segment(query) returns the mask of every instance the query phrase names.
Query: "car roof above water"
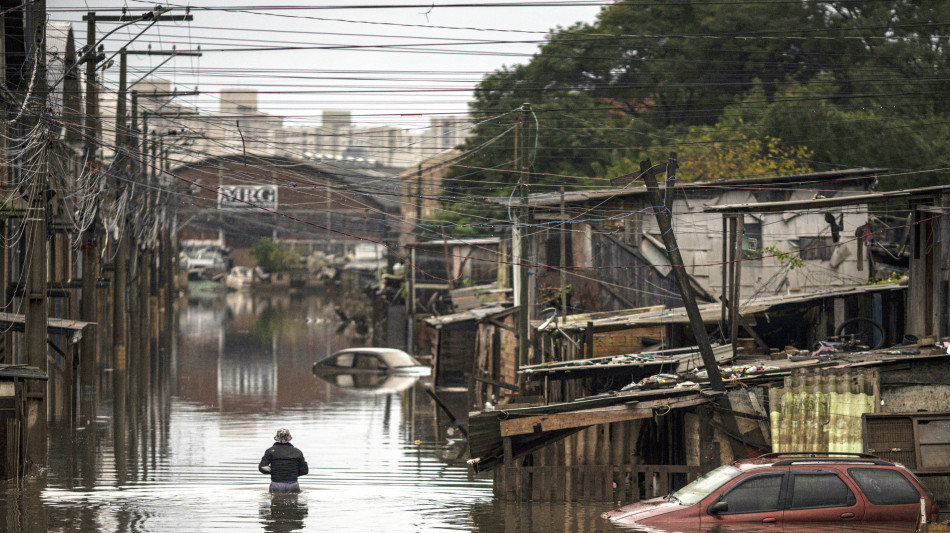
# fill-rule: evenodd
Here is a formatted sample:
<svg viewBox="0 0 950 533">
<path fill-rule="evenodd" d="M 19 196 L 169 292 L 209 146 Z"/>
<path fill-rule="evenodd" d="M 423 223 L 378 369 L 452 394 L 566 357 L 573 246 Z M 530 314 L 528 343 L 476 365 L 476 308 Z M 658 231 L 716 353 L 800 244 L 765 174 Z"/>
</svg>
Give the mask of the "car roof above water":
<svg viewBox="0 0 950 533">
<path fill-rule="evenodd" d="M 375 347 L 364 347 L 362 348 L 351 348 L 338 351 L 331 355 L 331 357 L 347 353 L 368 353 L 377 355 L 383 359 L 388 365 L 393 367 L 402 366 L 416 366 L 421 364 L 409 354 L 399 349 Z"/>
<path fill-rule="evenodd" d="M 741 470 L 745 471 L 774 466 L 809 465 L 841 465 L 902 466 L 898 463 L 884 460 L 876 456 L 864 453 L 826 452 L 777 452 L 764 454 L 755 458 L 737 460 L 732 465 Z"/>
</svg>

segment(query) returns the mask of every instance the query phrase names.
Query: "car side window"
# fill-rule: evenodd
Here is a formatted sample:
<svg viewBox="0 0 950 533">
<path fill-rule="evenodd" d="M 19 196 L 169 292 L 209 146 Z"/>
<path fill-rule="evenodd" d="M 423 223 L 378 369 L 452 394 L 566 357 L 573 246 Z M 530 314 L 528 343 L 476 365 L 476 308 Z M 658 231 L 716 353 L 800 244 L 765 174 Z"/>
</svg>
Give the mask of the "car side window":
<svg viewBox="0 0 950 533">
<path fill-rule="evenodd" d="M 875 505 L 895 505 L 919 503 L 920 495 L 916 488 L 899 472 L 894 470 L 881 468 L 850 468 L 848 472 L 871 503 Z"/>
<path fill-rule="evenodd" d="M 728 503 L 728 509 L 720 514 L 732 514 L 777 511 L 780 507 L 780 495 L 784 474 L 780 473 L 756 475 L 745 479 L 726 491 L 719 500 Z"/>
<path fill-rule="evenodd" d="M 846 484 L 835 472 L 815 470 L 793 471 L 792 488 L 792 495 L 789 509 L 804 509 L 828 507 L 849 507 L 855 505 L 856 497 Z"/>
<path fill-rule="evenodd" d="M 331 360 L 333 366 L 345 368 L 351 368 L 353 365 L 354 357 L 354 353 L 343 353 L 336 357 L 335 359 Z"/>
<path fill-rule="evenodd" d="M 357 369 L 364 370 L 376 370 L 383 369 L 386 367 L 377 356 L 373 354 L 359 353 L 353 366 Z"/>
</svg>

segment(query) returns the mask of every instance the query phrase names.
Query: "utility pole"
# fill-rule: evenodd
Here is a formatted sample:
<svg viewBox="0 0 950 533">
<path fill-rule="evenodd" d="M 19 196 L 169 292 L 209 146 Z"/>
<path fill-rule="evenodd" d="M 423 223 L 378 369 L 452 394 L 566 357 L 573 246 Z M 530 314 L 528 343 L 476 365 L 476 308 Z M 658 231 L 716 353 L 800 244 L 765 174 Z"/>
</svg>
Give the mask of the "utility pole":
<svg viewBox="0 0 950 533">
<path fill-rule="evenodd" d="M 125 152 L 128 143 L 125 141 L 128 137 L 126 130 L 127 126 L 127 57 L 126 48 L 120 49 L 120 59 L 119 82 L 116 107 L 115 153 L 117 158 L 127 159 Z"/>
<path fill-rule="evenodd" d="M 83 153 L 86 170 L 99 179 L 100 170 L 95 162 L 99 141 L 99 134 L 98 100 L 96 82 L 96 66 L 101 57 L 93 50 L 96 42 L 95 22 L 97 14 L 90 12 L 87 19 L 87 43 L 83 59 L 86 68 L 85 93 L 85 139 Z M 82 321 L 99 324 L 99 292 L 97 281 L 100 275 L 99 211 L 98 197 L 86 201 L 92 202 L 92 219 L 82 235 L 82 277 L 80 313 Z M 80 424 L 88 429 L 96 424 L 96 368 L 101 356 L 99 337 L 101 326 L 86 330 L 82 340 L 80 367 Z"/>
<path fill-rule="evenodd" d="M 410 354 L 414 353 L 414 316 L 416 304 L 416 266 L 416 247 L 412 246 L 410 253 L 410 262 L 407 266 L 407 299 L 408 320 L 407 335 L 407 350 Z"/>
<path fill-rule="evenodd" d="M 129 224 L 123 222 L 116 243 L 116 252 L 114 258 L 113 283 L 113 315 L 112 319 L 113 369 L 114 419 L 124 421 L 127 414 L 127 335 L 129 309 L 128 304 L 128 266 L 130 255 L 130 237 Z M 127 80 L 127 55 L 124 47 L 120 52 L 120 68 L 118 94 L 116 109 L 115 154 L 116 167 L 119 173 L 125 175 L 129 165 L 128 148 L 125 143 Z M 123 440 L 125 436 L 119 433 L 120 426 L 116 424 L 116 440 Z M 119 191 L 126 189 L 120 184 Z"/>
<path fill-rule="evenodd" d="M 138 158 L 139 143 L 138 116 L 138 90 L 130 90 L 130 106 L 131 110 L 130 115 L 130 137 L 129 135 L 130 168 L 132 175 L 138 174 L 141 167 L 141 162 Z"/>
<path fill-rule="evenodd" d="M 98 112 L 98 99 L 95 81 L 96 77 L 96 66 L 98 57 L 94 50 L 96 39 L 96 12 L 90 12 L 87 16 L 87 38 L 86 51 L 83 56 L 86 64 L 86 99 L 85 120 L 86 152 L 85 156 L 88 161 L 94 160 L 96 154 L 99 127 Z"/>
<path fill-rule="evenodd" d="M 565 204 L 565 189 L 562 185 L 560 188 L 560 217 L 561 221 L 560 242 L 560 275 L 561 313 L 564 318 L 568 315 L 568 310 L 566 282 L 567 273 L 566 270 L 566 238 L 567 226 Z"/>
<path fill-rule="evenodd" d="M 46 15 L 45 0 L 38 0 L 32 4 L 32 18 L 27 31 L 30 45 L 28 57 L 34 57 L 35 83 L 32 98 L 25 103 L 29 111 L 28 124 L 31 130 L 30 137 L 35 137 L 34 142 L 28 143 L 29 151 L 26 157 L 26 172 L 24 177 L 29 199 L 26 222 L 27 247 L 26 284 L 25 290 L 26 304 L 24 337 L 28 364 L 48 372 L 48 358 L 47 335 L 48 324 L 47 299 L 48 238 L 47 215 L 49 206 L 48 161 L 48 133 L 41 117 L 46 110 L 47 86 L 45 35 Z M 48 407 L 48 381 L 27 380 L 28 399 L 26 456 L 29 467 L 45 467 L 48 461 L 47 431 Z"/>
<path fill-rule="evenodd" d="M 529 178 L 527 172 L 525 142 L 527 127 L 527 120 L 531 113 L 531 107 L 529 103 L 524 103 L 521 108 L 522 113 L 515 131 L 515 164 L 519 174 L 518 186 L 521 206 L 517 220 L 516 232 L 518 237 L 518 247 L 519 253 L 518 260 L 514 262 L 514 268 L 518 270 L 516 278 L 519 283 L 517 294 L 517 304 L 520 308 L 518 317 L 518 330 L 519 350 L 516 371 L 529 363 L 528 355 L 530 350 L 530 316 L 529 263 L 528 259 L 529 251 L 528 239 L 529 209 L 528 202 Z"/>
<path fill-rule="evenodd" d="M 648 193 L 674 275 L 707 373 L 712 390 L 718 393 L 716 401 L 719 406 L 724 409 L 723 420 L 728 432 L 732 434 L 729 440 L 734 456 L 738 459 L 746 456 L 744 445 L 735 438 L 740 435 L 736 419 L 731 413 L 731 406 L 703 321 L 673 232 L 671 211 L 673 199 L 673 190 L 676 180 L 677 154 L 673 151 L 666 166 L 667 177 L 665 191 L 665 197 L 661 196 L 655 176 L 659 169 L 652 166 L 649 160 L 641 162 L 640 170 L 646 184 Z"/>
<path fill-rule="evenodd" d="M 79 77 L 76 68 L 77 59 L 75 47 L 75 38 L 71 25 L 67 33 L 66 47 L 64 57 L 64 68 L 65 72 L 63 84 L 63 122 L 65 126 L 64 139 L 67 145 L 73 146 L 81 144 L 81 134 L 79 130 L 81 126 L 81 98 Z"/>
<path fill-rule="evenodd" d="M 642 161 L 640 167 L 654 212 L 680 293 L 709 378 L 712 389 L 724 393 L 725 389 L 700 312 L 696 303 L 686 270 L 672 228 L 671 210 L 673 195 L 672 189 L 675 184 L 675 173 L 677 166 L 676 153 L 671 153 L 667 168 L 667 185 L 665 191 L 665 199 L 660 194 L 654 172 L 659 171 L 653 168 L 649 160 Z"/>
</svg>

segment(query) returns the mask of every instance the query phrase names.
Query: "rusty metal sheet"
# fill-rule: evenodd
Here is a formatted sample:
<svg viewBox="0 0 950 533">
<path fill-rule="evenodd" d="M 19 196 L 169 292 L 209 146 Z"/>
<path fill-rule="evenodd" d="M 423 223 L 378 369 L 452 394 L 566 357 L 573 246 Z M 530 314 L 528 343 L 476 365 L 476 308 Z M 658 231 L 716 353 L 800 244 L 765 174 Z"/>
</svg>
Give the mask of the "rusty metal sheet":
<svg viewBox="0 0 950 533">
<path fill-rule="evenodd" d="M 772 431 L 772 446 L 774 452 L 819 451 L 842 452 L 863 452 L 862 414 L 874 412 L 879 386 L 879 375 L 877 370 L 872 368 L 825 368 L 796 370 L 786 379 L 782 389 L 773 388 L 770 392 L 770 415 Z"/>
<path fill-rule="evenodd" d="M 666 326 L 649 326 L 613 331 L 595 332 L 594 337 L 593 356 L 598 357 L 629 354 L 642 351 L 644 347 L 644 338 L 659 340 L 664 340 L 666 336 Z"/>
</svg>

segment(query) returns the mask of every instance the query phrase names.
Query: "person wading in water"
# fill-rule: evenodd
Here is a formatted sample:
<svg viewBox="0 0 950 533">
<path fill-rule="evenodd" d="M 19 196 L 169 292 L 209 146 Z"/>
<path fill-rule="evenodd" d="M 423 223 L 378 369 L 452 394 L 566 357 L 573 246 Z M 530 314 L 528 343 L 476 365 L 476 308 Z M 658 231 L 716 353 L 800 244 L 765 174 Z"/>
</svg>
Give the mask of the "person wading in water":
<svg viewBox="0 0 950 533">
<path fill-rule="evenodd" d="M 292 437 L 288 429 L 280 428 L 274 438 L 275 444 L 266 450 L 259 466 L 260 473 L 271 475 L 270 493 L 300 493 L 300 488 L 297 480 L 299 476 L 308 474 L 308 465 L 301 451 L 289 443 Z"/>
</svg>

